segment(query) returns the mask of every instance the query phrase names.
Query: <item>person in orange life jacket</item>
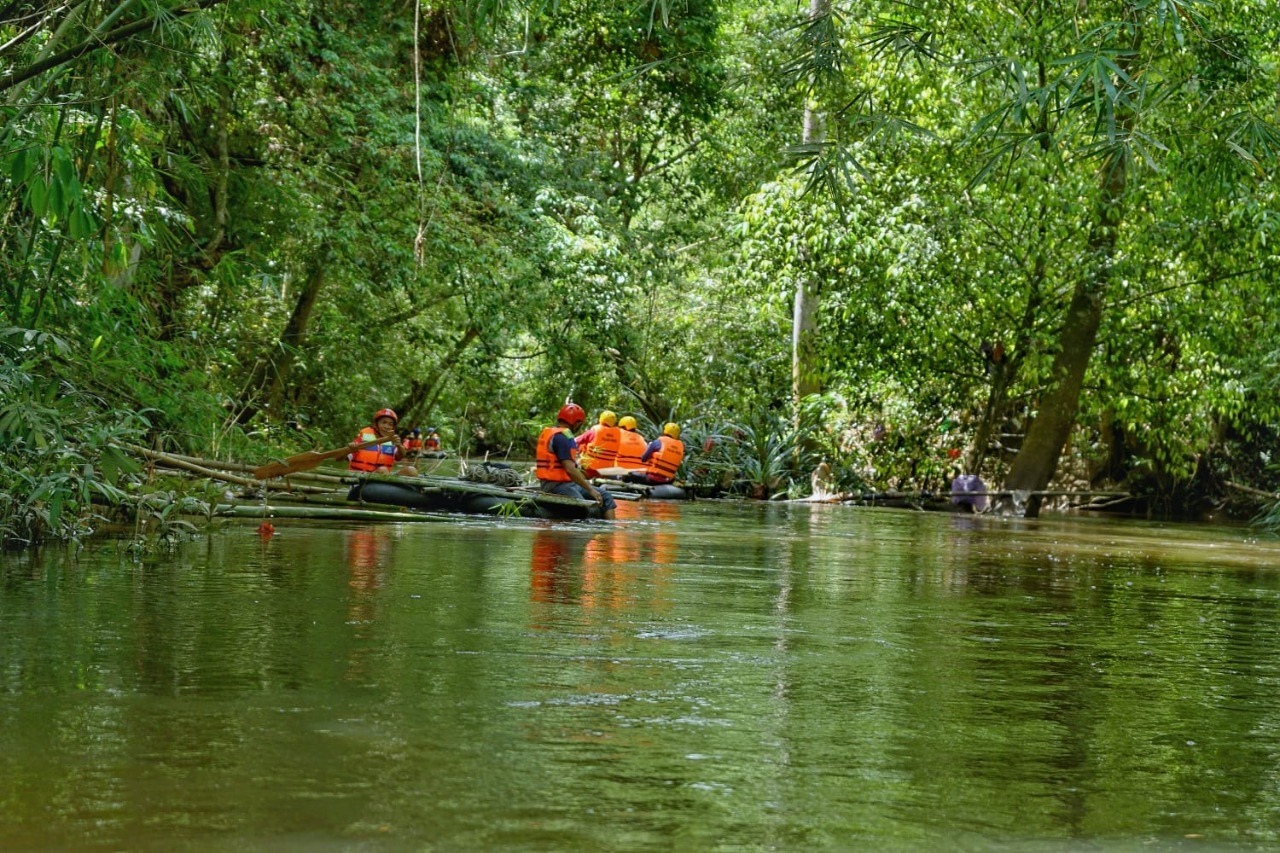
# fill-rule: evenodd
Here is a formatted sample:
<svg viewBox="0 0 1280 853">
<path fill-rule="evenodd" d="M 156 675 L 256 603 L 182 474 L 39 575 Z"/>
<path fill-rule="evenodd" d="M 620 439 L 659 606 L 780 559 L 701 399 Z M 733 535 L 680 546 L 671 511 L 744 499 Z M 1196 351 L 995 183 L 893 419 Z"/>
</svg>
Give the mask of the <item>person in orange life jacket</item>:
<svg viewBox="0 0 1280 853">
<path fill-rule="evenodd" d="M 424 449 L 431 452 L 440 451 L 441 439 L 435 427 L 428 427 L 427 436 L 424 442 Z"/>
<path fill-rule="evenodd" d="M 364 427 L 350 444 L 349 463 L 349 470 L 370 473 L 387 473 L 392 471 L 392 467 L 404 454 L 404 450 L 397 441 L 396 428 L 398 417 L 394 411 L 388 408 L 384 408 L 375 413 L 372 426 Z M 393 472 L 398 475 L 407 476 L 416 476 L 417 472 L 411 467 L 405 467 Z M 381 438 L 382 442 L 362 446 Z"/>
<path fill-rule="evenodd" d="M 642 462 L 648 463 L 647 469 L 641 469 L 629 473 L 625 478 L 631 481 L 657 485 L 672 483 L 685 454 L 684 446 L 679 437 L 681 430 L 678 424 L 670 422 L 664 425 L 662 435 L 649 444 L 641 458 Z"/>
<path fill-rule="evenodd" d="M 600 469 L 612 467 L 616 464 L 620 437 L 620 431 L 617 425 L 617 416 L 613 411 L 603 410 L 599 416 L 598 424 L 575 439 L 576 444 L 580 452 L 579 466 L 588 478 L 597 477 Z"/>
<path fill-rule="evenodd" d="M 616 466 L 628 469 L 638 469 L 644 467 L 641 458 L 648 444 L 642 435 L 636 431 L 637 427 L 637 420 L 631 416 L 624 416 L 617 422 L 620 428 L 619 445 Z"/>
<path fill-rule="evenodd" d="M 423 450 L 424 444 L 422 437 L 420 428 L 415 428 L 407 434 L 402 444 L 406 457 L 413 458 L 420 456 Z"/>
<path fill-rule="evenodd" d="M 611 520 L 615 517 L 616 503 L 607 490 L 594 488 L 577 464 L 578 452 L 571 432 L 585 421 L 585 411 L 577 404 L 567 403 L 558 412 L 556 425 L 545 427 L 538 438 L 536 453 L 536 475 L 543 491 L 597 502 L 601 504 L 604 519 Z"/>
</svg>

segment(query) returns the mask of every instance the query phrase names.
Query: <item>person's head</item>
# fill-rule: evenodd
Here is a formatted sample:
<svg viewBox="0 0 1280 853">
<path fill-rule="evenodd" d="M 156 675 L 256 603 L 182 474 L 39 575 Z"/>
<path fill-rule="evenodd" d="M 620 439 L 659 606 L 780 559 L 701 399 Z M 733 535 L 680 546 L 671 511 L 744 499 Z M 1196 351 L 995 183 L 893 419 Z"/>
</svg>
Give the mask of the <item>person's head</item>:
<svg viewBox="0 0 1280 853">
<path fill-rule="evenodd" d="M 559 411 L 557 417 L 558 421 L 562 422 L 572 429 L 576 429 L 586 420 L 586 414 L 582 407 L 572 402 L 565 404 Z"/>
<path fill-rule="evenodd" d="M 663 435 L 678 439 L 680 435 L 681 429 L 679 425 L 673 422 L 667 422 L 664 426 L 662 431 Z"/>
<path fill-rule="evenodd" d="M 598 424 L 606 426 L 618 426 L 618 416 L 613 411 L 605 410 L 600 413 L 598 420 Z"/>
<path fill-rule="evenodd" d="M 375 413 L 373 422 L 374 428 L 382 435 L 393 433 L 398 422 L 398 416 L 391 408 L 384 408 L 379 410 Z"/>
<path fill-rule="evenodd" d="M 637 427 L 637 422 L 635 418 L 631 416 L 624 416 L 618 420 L 618 426 L 629 431 L 634 431 Z"/>
<path fill-rule="evenodd" d="M 421 428 L 415 428 L 411 431 L 415 436 L 420 435 L 422 432 Z"/>
</svg>

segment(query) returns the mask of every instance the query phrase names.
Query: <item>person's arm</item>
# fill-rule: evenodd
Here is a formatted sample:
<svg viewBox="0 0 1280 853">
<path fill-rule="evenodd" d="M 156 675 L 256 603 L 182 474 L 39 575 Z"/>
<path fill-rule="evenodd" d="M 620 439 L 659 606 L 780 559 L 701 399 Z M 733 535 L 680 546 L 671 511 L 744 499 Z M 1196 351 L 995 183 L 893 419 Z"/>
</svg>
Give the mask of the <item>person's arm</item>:
<svg viewBox="0 0 1280 853">
<path fill-rule="evenodd" d="M 656 439 L 649 443 L 641 457 L 641 462 L 647 462 L 653 453 L 657 452 L 661 447 L 661 442 Z"/>
<path fill-rule="evenodd" d="M 565 470 L 572 482 L 587 491 L 594 501 L 601 502 L 602 498 L 600 494 L 584 475 L 572 456 L 573 438 L 563 433 L 552 436 L 550 449 Z"/>
<path fill-rule="evenodd" d="M 571 459 L 562 460 L 562 464 L 572 481 L 586 491 L 595 502 L 602 502 L 602 497 L 597 489 L 589 482 L 576 463 Z"/>
</svg>

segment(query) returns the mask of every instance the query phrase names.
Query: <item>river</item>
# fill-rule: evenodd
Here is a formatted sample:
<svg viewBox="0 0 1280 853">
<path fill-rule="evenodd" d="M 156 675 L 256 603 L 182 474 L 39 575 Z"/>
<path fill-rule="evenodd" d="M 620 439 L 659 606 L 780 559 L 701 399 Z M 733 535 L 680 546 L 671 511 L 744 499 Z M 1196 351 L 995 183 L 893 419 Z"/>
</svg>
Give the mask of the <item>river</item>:
<svg viewBox="0 0 1280 853">
<path fill-rule="evenodd" d="M 1280 542 L 1243 529 L 1059 517 L 1031 521 L 832 506 L 654 502 L 623 505 L 615 524 L 469 518 L 384 526 L 277 521 L 274 538 L 235 522 L 168 549 L 141 554 L 124 541 L 0 556 L 0 849 L 333 850 L 1276 849 L 1280 835 Z"/>
</svg>

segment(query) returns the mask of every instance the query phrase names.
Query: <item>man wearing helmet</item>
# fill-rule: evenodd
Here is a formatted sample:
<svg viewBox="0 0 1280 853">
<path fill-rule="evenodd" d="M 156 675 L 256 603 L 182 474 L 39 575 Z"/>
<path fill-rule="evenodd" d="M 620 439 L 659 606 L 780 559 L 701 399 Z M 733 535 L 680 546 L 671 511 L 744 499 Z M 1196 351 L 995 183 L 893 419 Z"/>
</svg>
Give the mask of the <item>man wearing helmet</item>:
<svg viewBox="0 0 1280 853">
<path fill-rule="evenodd" d="M 674 481 L 677 471 L 684 457 L 685 451 L 683 443 L 679 439 L 681 429 L 677 423 L 667 422 L 663 428 L 662 435 L 650 443 L 642 455 L 641 460 L 648 464 L 648 468 L 633 472 L 627 478 L 654 485 L 669 484 Z"/>
<path fill-rule="evenodd" d="M 551 493 L 594 501 L 601 505 L 603 518 L 611 521 L 615 516 L 616 504 L 607 490 L 593 487 L 578 466 L 578 451 L 571 432 L 580 427 L 585 420 L 585 411 L 575 403 L 566 403 L 558 412 L 556 425 L 544 428 L 538 438 L 536 453 L 536 475 L 540 482 L 541 489 Z"/>
<path fill-rule="evenodd" d="M 644 438 L 637 430 L 637 420 L 632 416 L 624 416 L 617 421 L 620 428 L 619 443 L 616 466 L 630 470 L 635 470 L 644 467 L 641 458 L 648 444 Z"/>
<path fill-rule="evenodd" d="M 397 439 L 396 428 L 398 417 L 391 408 L 383 408 L 375 413 L 372 426 L 363 427 L 349 446 L 351 451 L 348 455 L 350 470 L 368 473 L 389 473 L 397 460 L 403 457 L 404 450 Z M 411 467 L 405 467 L 394 472 L 399 475 L 416 476 L 416 470 Z"/>
<path fill-rule="evenodd" d="M 424 444 L 421 433 L 421 429 L 416 427 L 406 434 L 402 443 L 406 458 L 417 458 L 422 455 Z"/>
<path fill-rule="evenodd" d="M 600 470 L 615 466 L 618 453 L 620 436 L 617 415 L 608 409 L 600 413 L 597 425 L 576 438 L 575 442 L 580 451 L 579 466 L 588 478 L 600 476 Z"/>
</svg>

